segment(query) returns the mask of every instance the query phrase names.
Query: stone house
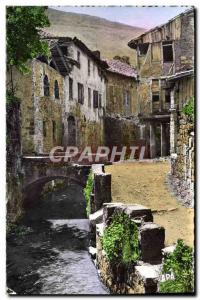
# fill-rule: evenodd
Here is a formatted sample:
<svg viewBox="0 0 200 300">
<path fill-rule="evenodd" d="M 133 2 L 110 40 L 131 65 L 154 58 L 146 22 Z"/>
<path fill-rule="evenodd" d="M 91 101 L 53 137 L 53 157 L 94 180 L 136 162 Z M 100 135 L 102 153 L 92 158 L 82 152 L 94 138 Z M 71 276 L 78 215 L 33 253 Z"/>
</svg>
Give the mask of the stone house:
<svg viewBox="0 0 200 300">
<path fill-rule="evenodd" d="M 93 52 L 86 47 L 81 41 L 75 38 L 53 38 L 49 36 L 45 38 L 48 42 L 50 47 L 51 55 L 48 59 L 41 55 L 29 63 L 30 72 L 25 75 L 13 69 L 12 78 L 15 86 L 16 94 L 21 100 L 20 108 L 21 112 L 21 147 L 23 155 L 32 154 L 48 154 L 54 146 L 68 145 L 81 147 L 90 146 L 94 148 L 103 143 L 103 123 L 104 111 L 106 100 L 106 84 L 105 69 L 107 66 L 106 62 L 101 61 L 99 52 Z M 9 83 L 10 74 L 8 74 L 7 79 Z"/>
<path fill-rule="evenodd" d="M 190 9 L 172 19 L 165 24 L 152 29 L 146 32 L 133 40 L 129 41 L 128 46 L 135 50 L 137 54 L 137 72 L 139 77 L 138 92 L 139 113 L 140 121 L 143 125 L 145 129 L 145 136 L 150 148 L 150 157 L 163 156 L 169 155 L 170 151 L 170 88 L 167 81 L 168 76 L 174 75 L 184 70 L 189 70 L 193 68 L 194 60 L 194 10 Z"/>
</svg>

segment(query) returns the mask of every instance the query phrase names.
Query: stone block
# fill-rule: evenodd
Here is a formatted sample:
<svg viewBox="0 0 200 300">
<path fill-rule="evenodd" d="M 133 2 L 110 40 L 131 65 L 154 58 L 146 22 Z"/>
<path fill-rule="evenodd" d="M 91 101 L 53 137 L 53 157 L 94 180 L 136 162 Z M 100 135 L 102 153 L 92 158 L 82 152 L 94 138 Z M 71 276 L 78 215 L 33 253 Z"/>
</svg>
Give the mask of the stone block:
<svg viewBox="0 0 200 300">
<path fill-rule="evenodd" d="M 151 211 L 152 210 L 144 206 L 137 204 L 130 204 L 132 205 L 127 205 L 127 206 L 124 211 L 130 218 L 134 220 L 134 217 L 136 220 L 140 219 L 146 222 L 153 222 L 153 216 Z"/>
<path fill-rule="evenodd" d="M 111 174 L 103 173 L 99 174 L 94 174 L 94 203 L 95 211 L 100 210 L 98 209 L 102 208 L 103 203 L 107 202 L 107 203 L 111 202 Z"/>
<path fill-rule="evenodd" d="M 95 247 L 96 245 L 96 225 L 100 223 L 102 223 L 103 219 L 103 209 L 102 209 L 98 210 L 98 211 L 94 213 L 89 215 L 89 219 L 90 233 L 90 244 Z"/>
<path fill-rule="evenodd" d="M 159 280 L 161 277 L 162 269 L 162 265 L 160 264 L 158 265 L 146 265 L 136 266 L 135 269 L 135 274 L 138 278 L 139 281 L 143 283 L 144 289 L 144 294 L 153 294 L 157 292 L 158 288 L 158 284 Z"/>
<path fill-rule="evenodd" d="M 105 225 L 108 225 L 112 219 L 112 215 L 116 213 L 122 213 L 126 207 L 123 203 L 109 203 L 111 204 L 106 204 L 103 208 L 103 221 Z"/>
<path fill-rule="evenodd" d="M 161 263 L 162 259 L 162 250 L 164 247 L 165 234 L 165 230 L 163 227 L 151 222 L 148 222 L 143 224 L 140 228 L 139 234 L 141 253 L 141 260 L 148 263 L 157 264 Z"/>
</svg>

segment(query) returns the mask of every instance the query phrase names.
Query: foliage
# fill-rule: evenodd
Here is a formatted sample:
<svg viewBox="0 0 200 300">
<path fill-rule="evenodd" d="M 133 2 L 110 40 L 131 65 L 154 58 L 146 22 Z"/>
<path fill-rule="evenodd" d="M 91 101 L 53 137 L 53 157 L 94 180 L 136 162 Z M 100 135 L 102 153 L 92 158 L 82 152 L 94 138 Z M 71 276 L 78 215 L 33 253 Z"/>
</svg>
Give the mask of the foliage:
<svg viewBox="0 0 200 300">
<path fill-rule="evenodd" d="M 6 102 L 8 105 L 12 105 L 14 103 L 20 102 L 20 99 L 19 98 L 15 96 L 15 94 L 12 90 L 8 89 L 6 91 Z"/>
<path fill-rule="evenodd" d="M 23 236 L 28 234 L 34 231 L 29 227 L 23 226 L 25 225 L 20 225 L 16 223 L 8 223 L 7 226 L 7 234 L 11 234 L 19 236 Z"/>
<path fill-rule="evenodd" d="M 45 13 L 47 7 L 35 6 L 9 6 L 6 13 L 7 31 L 7 38 L 6 42 L 7 46 L 7 62 L 8 68 L 11 66 L 16 66 L 19 71 L 25 72 L 28 70 L 25 64 L 29 59 L 35 58 L 39 54 L 49 55 L 48 44 L 40 40 L 39 29 L 50 25 L 48 18 Z"/>
<path fill-rule="evenodd" d="M 173 253 L 167 255 L 166 259 L 164 260 L 163 271 L 164 274 L 169 273 L 173 273 L 175 280 L 165 280 L 167 281 L 161 283 L 160 286 L 160 292 L 163 293 L 189 293 L 193 292 L 194 283 L 193 266 L 193 253 L 192 248 L 184 244 L 183 240 L 179 240 L 178 239 L 176 248 Z"/>
<path fill-rule="evenodd" d="M 125 264 L 132 263 L 136 261 L 139 257 L 139 251 L 138 232 L 137 225 L 132 221 L 131 221 L 127 215 L 123 213 L 124 214 L 115 214 L 110 225 L 106 228 L 103 237 L 103 248 L 105 251 L 109 261 L 115 262 L 117 263 L 121 262 Z"/>
<path fill-rule="evenodd" d="M 194 120 L 194 97 L 191 97 L 186 105 L 183 107 L 182 112 L 187 116 L 193 120 Z"/>
<path fill-rule="evenodd" d="M 91 211 L 90 196 L 92 192 L 93 188 L 93 183 L 94 179 L 93 178 L 93 174 L 91 170 L 90 173 L 89 173 L 86 185 L 84 189 L 84 194 L 86 201 L 86 207 L 87 215 L 89 215 Z"/>
</svg>

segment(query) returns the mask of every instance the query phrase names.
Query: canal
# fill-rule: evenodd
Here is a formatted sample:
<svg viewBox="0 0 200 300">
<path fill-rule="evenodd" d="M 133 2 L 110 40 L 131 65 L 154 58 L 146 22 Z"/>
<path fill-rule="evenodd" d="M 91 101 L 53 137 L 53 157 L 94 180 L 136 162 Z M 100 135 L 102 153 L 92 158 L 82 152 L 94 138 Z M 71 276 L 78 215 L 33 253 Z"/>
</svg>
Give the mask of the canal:
<svg viewBox="0 0 200 300">
<path fill-rule="evenodd" d="M 28 211 L 19 225 L 11 230 L 7 236 L 7 287 L 11 289 L 18 295 L 73 295 L 77 294 L 84 295 L 96 295 L 109 294 L 105 287 L 101 282 L 96 269 L 92 261 L 88 252 L 89 242 L 89 223 L 86 216 L 85 201 L 81 188 L 76 184 L 71 184 L 70 186 L 61 190 L 52 192 L 43 198 L 37 205 Z"/>
</svg>

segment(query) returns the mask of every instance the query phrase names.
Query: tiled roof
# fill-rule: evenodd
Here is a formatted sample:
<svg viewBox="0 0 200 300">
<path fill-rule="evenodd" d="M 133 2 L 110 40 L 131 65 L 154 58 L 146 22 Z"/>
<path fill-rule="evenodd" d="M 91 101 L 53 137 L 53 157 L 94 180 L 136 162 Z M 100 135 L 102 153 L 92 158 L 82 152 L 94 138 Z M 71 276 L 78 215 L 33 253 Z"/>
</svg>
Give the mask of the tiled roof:
<svg viewBox="0 0 200 300">
<path fill-rule="evenodd" d="M 107 71 L 111 71 L 109 72 L 120 74 L 127 77 L 137 78 L 137 74 L 135 69 L 131 66 L 130 65 L 119 60 L 113 59 L 109 60 L 107 59 L 105 60 L 109 67 L 107 70 Z"/>
</svg>

